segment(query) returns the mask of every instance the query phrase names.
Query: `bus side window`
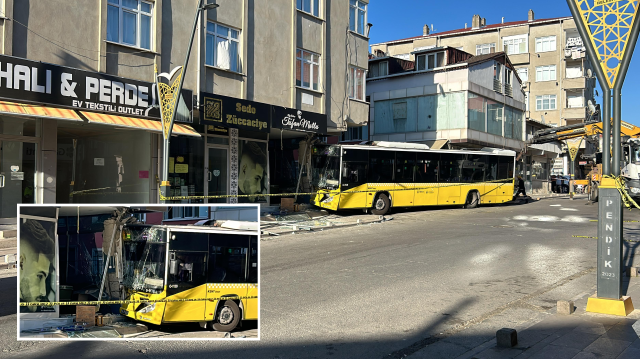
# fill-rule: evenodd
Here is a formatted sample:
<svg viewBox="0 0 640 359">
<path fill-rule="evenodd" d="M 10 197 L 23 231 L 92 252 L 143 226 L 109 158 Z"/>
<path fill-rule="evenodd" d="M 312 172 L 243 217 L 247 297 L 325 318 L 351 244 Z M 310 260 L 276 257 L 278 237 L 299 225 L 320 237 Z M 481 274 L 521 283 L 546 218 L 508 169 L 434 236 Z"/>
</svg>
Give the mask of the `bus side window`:
<svg viewBox="0 0 640 359">
<path fill-rule="evenodd" d="M 231 247 L 215 246 L 211 246 L 210 255 L 209 278 L 209 283 L 246 283 L 246 269 L 248 248 L 242 247 Z"/>
<path fill-rule="evenodd" d="M 513 177 L 513 157 L 505 156 L 499 156 L 498 177 L 499 180 L 508 179 Z"/>
<path fill-rule="evenodd" d="M 439 168 L 440 182 L 460 182 L 461 168 L 461 164 L 464 160 L 462 155 L 446 153 L 442 153 L 440 157 Z"/>
<path fill-rule="evenodd" d="M 498 156 L 492 155 L 488 155 L 487 158 L 487 169 L 485 175 L 485 180 L 488 181 L 492 181 L 498 179 Z"/>
<path fill-rule="evenodd" d="M 415 182 L 420 183 L 433 183 L 438 182 L 437 175 L 437 167 L 438 163 L 437 159 L 437 155 L 429 152 L 418 152 L 417 155 Z"/>
<path fill-rule="evenodd" d="M 395 152 L 382 150 L 371 150 L 369 156 L 369 169 L 367 182 L 372 183 L 390 183 L 394 182 L 394 174 Z"/>
<path fill-rule="evenodd" d="M 397 161 L 396 162 L 396 177 L 395 182 L 400 183 L 414 183 L 414 173 L 416 161 L 416 154 L 412 152 L 408 152 L 398 151 L 396 154 Z"/>
<path fill-rule="evenodd" d="M 258 249 L 257 236 L 251 236 L 250 252 L 249 259 L 249 271 L 248 269 L 249 274 L 247 282 L 252 283 L 258 283 L 258 265 L 259 261 L 258 256 Z"/>
<path fill-rule="evenodd" d="M 462 182 L 467 183 L 471 183 L 480 182 L 484 181 L 485 164 L 486 160 L 486 156 L 471 154 L 466 155 L 466 159 L 463 163 L 462 170 Z"/>
</svg>

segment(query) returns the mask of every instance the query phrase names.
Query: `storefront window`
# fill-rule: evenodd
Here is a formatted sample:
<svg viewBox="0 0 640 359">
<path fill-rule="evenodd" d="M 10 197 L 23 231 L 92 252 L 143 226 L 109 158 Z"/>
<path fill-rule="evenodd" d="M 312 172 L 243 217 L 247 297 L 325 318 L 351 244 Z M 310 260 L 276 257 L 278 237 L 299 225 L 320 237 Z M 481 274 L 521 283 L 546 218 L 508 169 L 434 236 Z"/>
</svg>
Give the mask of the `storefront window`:
<svg viewBox="0 0 640 359">
<path fill-rule="evenodd" d="M 171 139 L 170 146 L 169 171 L 169 180 L 171 184 L 170 196 L 204 196 L 204 169 L 205 165 L 204 156 L 204 139 L 193 137 L 178 137 Z M 179 203 L 204 203 L 203 199 L 177 201 Z"/>
<path fill-rule="evenodd" d="M 58 141 L 56 197 L 57 203 L 149 203 L 151 182 L 156 176 L 151 173 L 151 133 L 144 131 L 119 130 L 104 126 L 58 124 Z"/>
</svg>

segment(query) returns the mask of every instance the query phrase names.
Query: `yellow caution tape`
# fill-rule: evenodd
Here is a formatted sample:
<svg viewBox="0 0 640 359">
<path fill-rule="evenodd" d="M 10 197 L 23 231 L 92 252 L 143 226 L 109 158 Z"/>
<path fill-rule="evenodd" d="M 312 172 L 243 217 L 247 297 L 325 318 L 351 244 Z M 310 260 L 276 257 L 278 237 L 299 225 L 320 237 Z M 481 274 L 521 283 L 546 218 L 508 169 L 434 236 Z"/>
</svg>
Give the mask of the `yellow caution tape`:
<svg viewBox="0 0 640 359">
<path fill-rule="evenodd" d="M 388 192 L 422 190 L 437 188 L 442 188 L 458 186 L 467 186 L 480 185 L 490 183 L 499 183 L 502 185 L 506 185 L 513 184 L 513 178 L 509 178 L 509 179 L 486 181 L 474 183 L 458 183 L 446 185 L 441 185 L 425 187 L 414 187 L 391 189 L 374 189 L 355 191 L 331 192 L 315 192 L 293 193 L 265 194 L 233 195 L 192 196 L 173 196 L 165 197 L 160 192 L 160 201 L 167 201 L 183 200 L 196 199 L 211 199 L 234 198 L 261 197 L 272 197 L 293 196 L 312 195 L 325 194 L 330 196 L 334 196 L 344 194 L 367 193 L 374 193 L 382 191 Z"/>
<path fill-rule="evenodd" d="M 603 178 L 609 178 L 614 180 L 616 187 L 621 195 L 623 202 L 626 207 L 630 209 L 632 205 L 639 209 L 640 209 L 640 204 L 639 206 L 628 193 L 625 188 L 624 180 L 622 176 L 603 175 Z"/>
<path fill-rule="evenodd" d="M 61 302 L 20 302 L 20 306 L 40 306 L 49 307 L 59 305 L 67 306 L 76 305 L 85 305 L 89 306 L 117 304 L 142 303 L 158 303 L 179 302 L 210 301 L 236 299 L 257 299 L 257 296 L 224 296 L 226 297 L 205 298 L 179 299 L 141 300 L 119 300 L 97 301 L 83 301 Z"/>
</svg>

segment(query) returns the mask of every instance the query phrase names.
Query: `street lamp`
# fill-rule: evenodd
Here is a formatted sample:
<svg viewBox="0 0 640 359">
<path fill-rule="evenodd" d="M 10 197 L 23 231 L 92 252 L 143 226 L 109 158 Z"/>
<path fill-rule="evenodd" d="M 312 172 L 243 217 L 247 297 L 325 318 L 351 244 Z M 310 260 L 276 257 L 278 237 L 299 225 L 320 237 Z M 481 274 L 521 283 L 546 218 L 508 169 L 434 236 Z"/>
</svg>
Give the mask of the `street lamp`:
<svg viewBox="0 0 640 359">
<path fill-rule="evenodd" d="M 194 20 L 193 27 L 184 63 L 181 69 L 177 67 L 172 70 L 170 74 L 165 73 L 158 75 L 156 70 L 155 81 L 157 85 L 158 95 L 160 102 L 161 117 L 163 132 L 163 166 L 161 176 L 160 191 L 161 189 L 160 198 L 161 203 L 166 203 L 166 199 L 169 195 L 170 184 L 168 180 L 169 166 L 169 154 L 170 138 L 176 114 L 176 109 L 182 88 L 192 46 L 196 30 L 199 17 L 201 11 L 217 8 L 220 5 L 213 3 L 203 4 L 203 0 L 199 0 Z M 171 84 L 160 83 L 157 77 L 165 77 Z M 179 80 L 179 86 L 175 85 Z"/>
</svg>

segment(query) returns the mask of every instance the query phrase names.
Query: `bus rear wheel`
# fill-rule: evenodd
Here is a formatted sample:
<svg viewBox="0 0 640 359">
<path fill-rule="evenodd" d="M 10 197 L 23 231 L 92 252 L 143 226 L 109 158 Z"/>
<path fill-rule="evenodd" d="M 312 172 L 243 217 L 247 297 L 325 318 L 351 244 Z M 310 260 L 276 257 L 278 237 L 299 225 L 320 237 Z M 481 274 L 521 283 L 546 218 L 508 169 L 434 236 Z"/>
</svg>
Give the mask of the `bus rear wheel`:
<svg viewBox="0 0 640 359">
<path fill-rule="evenodd" d="M 376 199 L 373 204 L 372 213 L 375 215 L 382 215 L 386 214 L 389 210 L 390 206 L 390 201 L 387 195 L 382 193 L 381 193 L 377 195 Z"/>
<path fill-rule="evenodd" d="M 472 209 L 477 207 L 479 203 L 479 196 L 477 192 L 473 191 L 468 194 L 464 208 L 468 209 Z"/>
<path fill-rule="evenodd" d="M 240 311 L 238 306 L 235 302 L 231 300 L 227 300 L 222 304 L 218 310 L 216 317 L 213 323 L 213 329 L 217 331 L 224 332 L 229 332 L 236 328 L 240 320 Z"/>
</svg>

